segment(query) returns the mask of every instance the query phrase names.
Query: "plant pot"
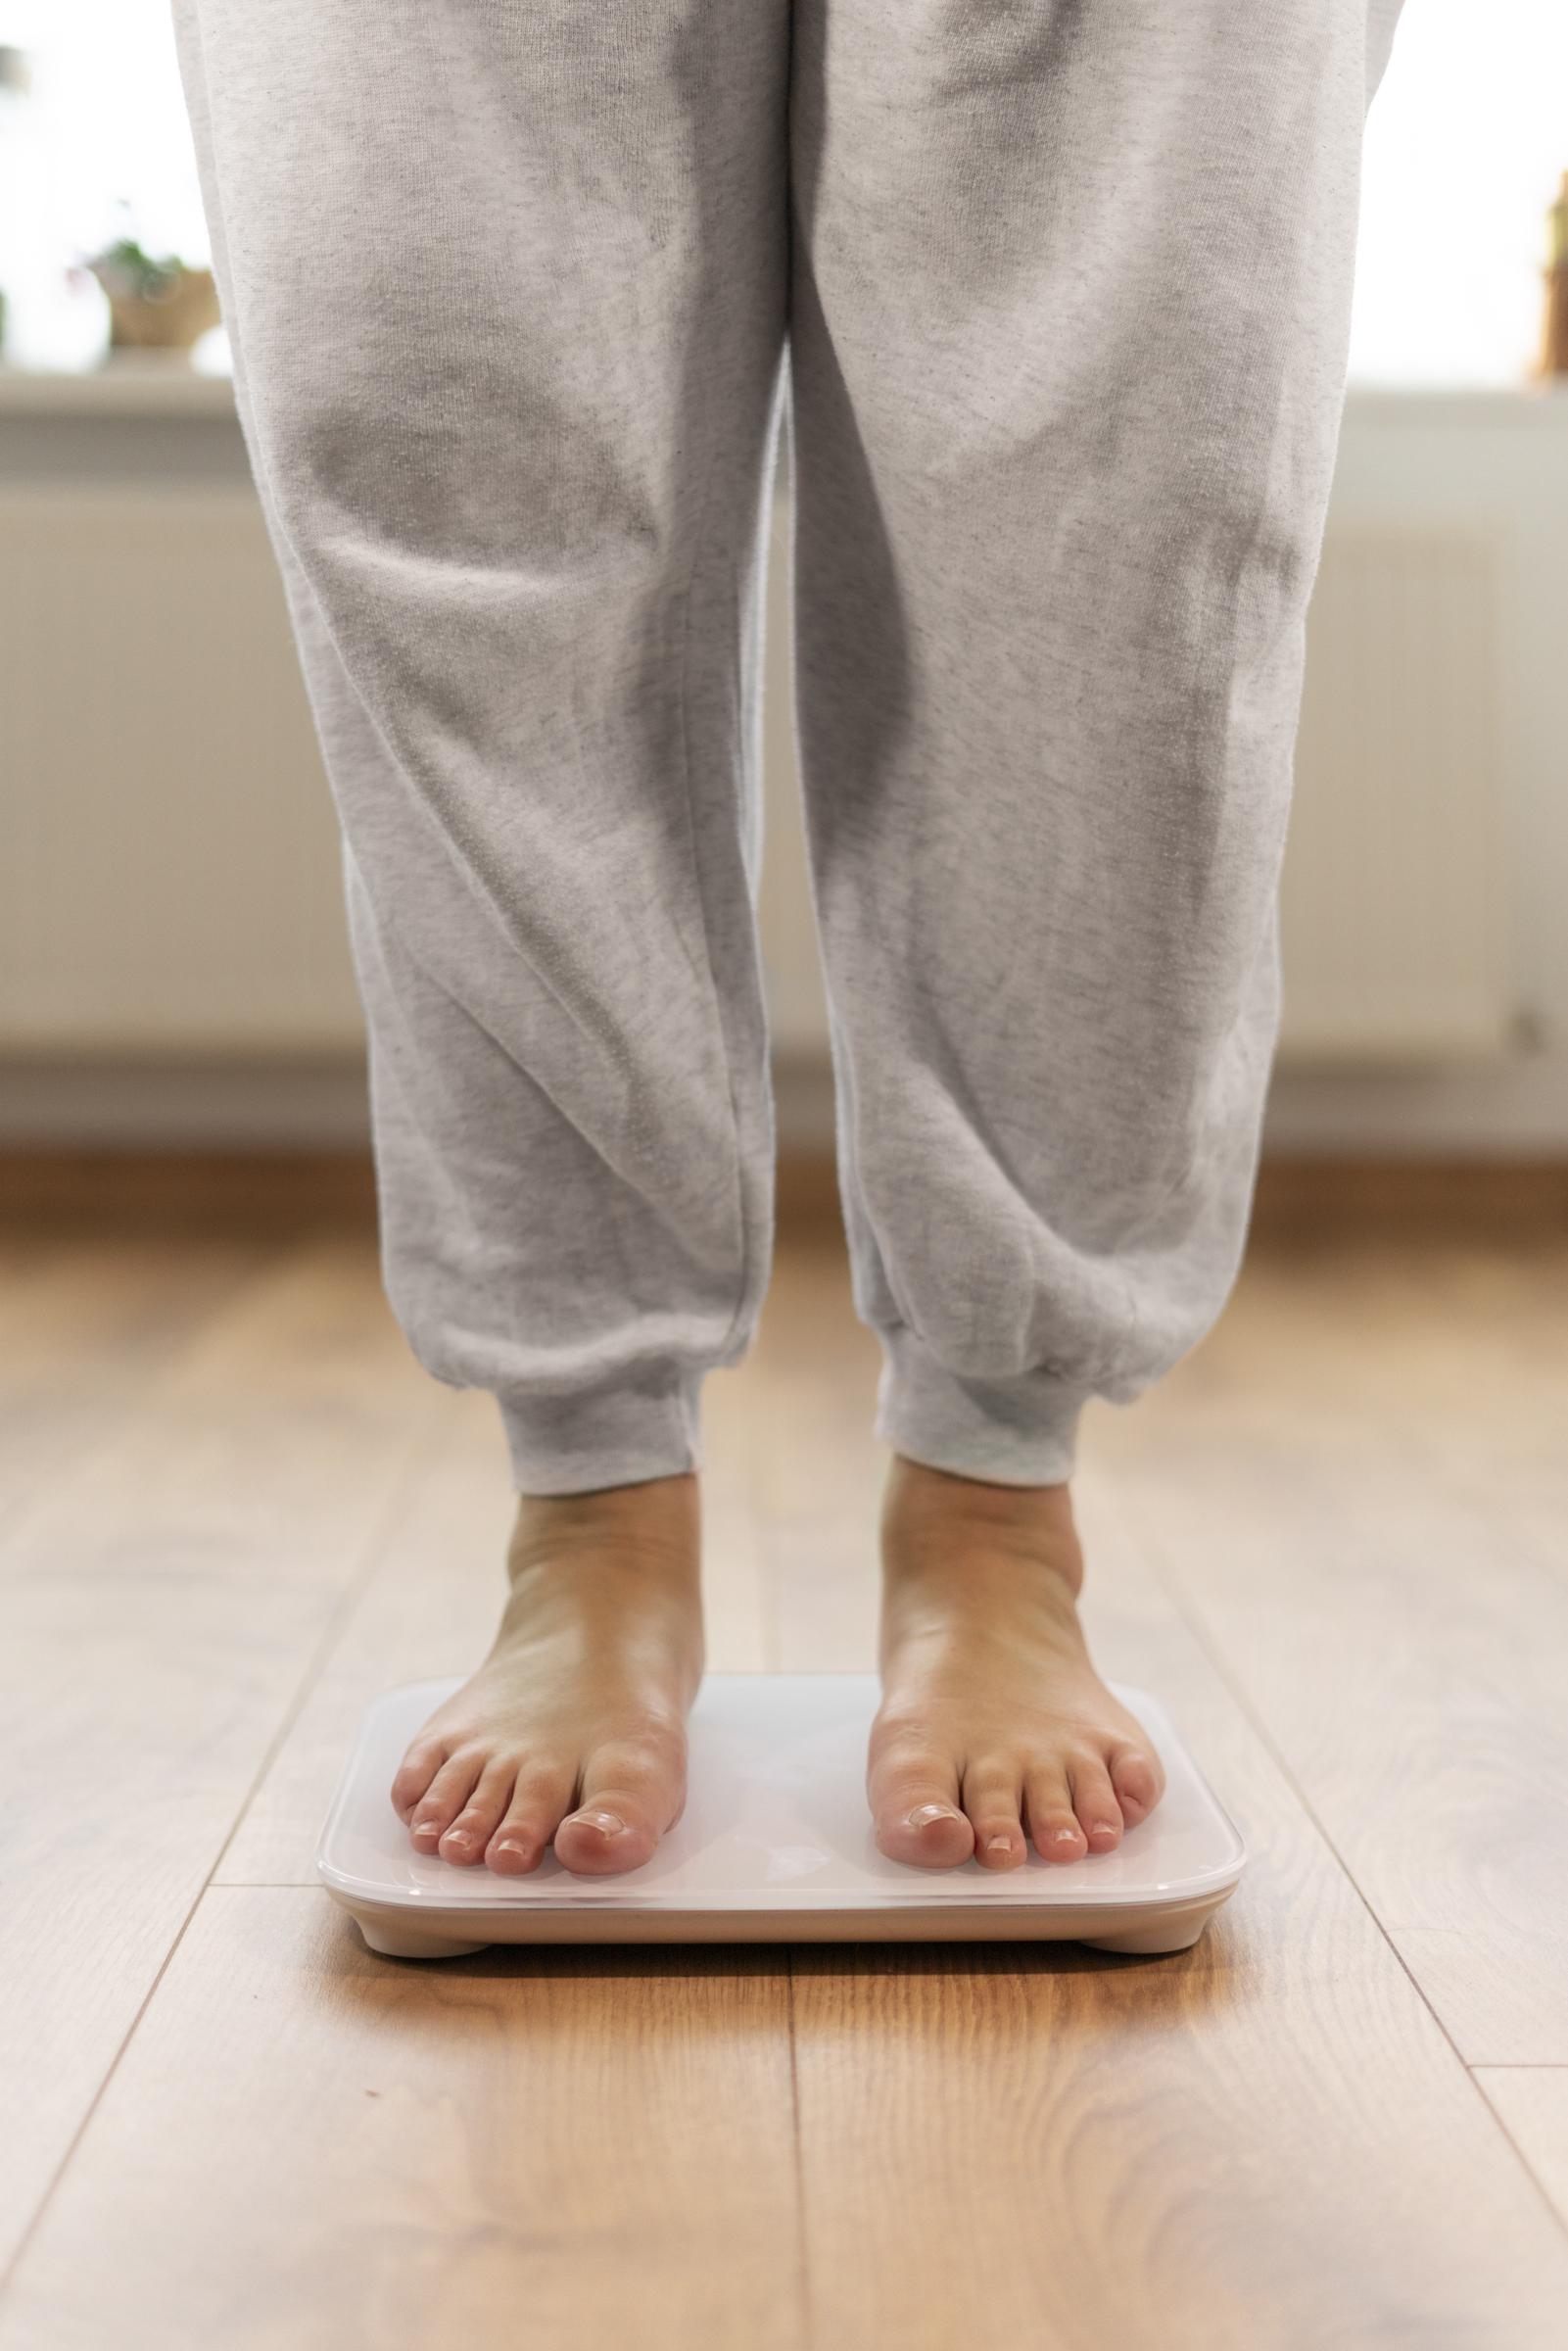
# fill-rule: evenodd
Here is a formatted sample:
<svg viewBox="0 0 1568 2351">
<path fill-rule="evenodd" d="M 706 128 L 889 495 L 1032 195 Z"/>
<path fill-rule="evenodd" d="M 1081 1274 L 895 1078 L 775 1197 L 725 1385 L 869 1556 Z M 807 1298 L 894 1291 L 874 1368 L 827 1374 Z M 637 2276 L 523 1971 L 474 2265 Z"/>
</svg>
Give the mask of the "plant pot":
<svg viewBox="0 0 1568 2351">
<path fill-rule="evenodd" d="M 155 294 L 130 291 L 114 280 L 119 274 L 95 267 L 93 272 L 105 293 L 111 312 L 110 351 L 134 349 L 187 351 L 220 319 L 215 281 L 210 269 L 182 267 L 166 280 L 165 289 Z"/>
</svg>

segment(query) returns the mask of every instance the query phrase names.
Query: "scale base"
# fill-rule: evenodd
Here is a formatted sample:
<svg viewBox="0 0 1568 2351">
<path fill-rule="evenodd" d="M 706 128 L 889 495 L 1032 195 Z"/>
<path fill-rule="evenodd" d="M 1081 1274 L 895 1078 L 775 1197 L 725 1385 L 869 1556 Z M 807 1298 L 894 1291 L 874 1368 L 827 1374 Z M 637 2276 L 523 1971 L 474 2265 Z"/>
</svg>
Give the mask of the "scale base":
<svg viewBox="0 0 1568 2351">
<path fill-rule="evenodd" d="M 1168 1781 L 1163 1803 L 1111 1853 L 1062 1865 L 1030 1858 L 1011 1873 L 987 1872 L 972 1861 L 955 1870 L 925 1872 L 890 1862 L 875 1848 L 863 1794 L 866 1738 L 879 1694 L 874 1676 L 713 1676 L 704 1683 L 690 1721 L 690 1796 L 682 1820 L 644 1866 L 618 1878 L 576 1879 L 549 1855 L 533 1875 L 518 1880 L 414 1853 L 387 1792 L 404 1747 L 456 1683 L 423 1683 L 389 1692 L 370 1708 L 322 1835 L 316 1868 L 329 1894 L 356 1917 L 368 1948 L 385 1956 L 417 1960 L 464 1956 L 498 1943 L 1073 1941 L 1118 1954 L 1160 1954 L 1190 1948 L 1234 1889 L 1246 1860 L 1242 1843 L 1158 1702 L 1143 1691 L 1116 1688 L 1160 1751 Z"/>
<path fill-rule="evenodd" d="M 1087 1947 L 1124 1955 L 1163 1955 L 1190 1948 L 1198 1942 L 1216 1903 L 1210 1903 L 1188 1919 L 1173 1916 L 1160 1923 L 1102 1935 L 1043 1936 L 1037 1924 L 1012 1928 L 985 1917 L 960 1922 L 949 1912 L 927 1914 L 930 1923 L 900 1925 L 891 1934 L 881 1913 L 867 1913 L 858 1923 L 836 1915 L 831 1925 L 795 1922 L 784 1933 L 775 1919 L 745 1924 L 733 1919 L 714 1935 L 670 1930 L 644 1918 L 615 1938 L 596 1933 L 591 1940 L 644 1943 L 866 1941 L 1008 1941 L 1071 1940 Z M 492 1947 L 498 1940 L 494 1933 L 474 1942 L 373 1917 L 362 1906 L 354 1911 L 365 1945 L 379 1955 L 412 1961 L 462 1958 Z M 578 1944 L 590 1939 L 576 1923 L 559 1935 L 505 1936 L 503 1941 Z"/>
</svg>

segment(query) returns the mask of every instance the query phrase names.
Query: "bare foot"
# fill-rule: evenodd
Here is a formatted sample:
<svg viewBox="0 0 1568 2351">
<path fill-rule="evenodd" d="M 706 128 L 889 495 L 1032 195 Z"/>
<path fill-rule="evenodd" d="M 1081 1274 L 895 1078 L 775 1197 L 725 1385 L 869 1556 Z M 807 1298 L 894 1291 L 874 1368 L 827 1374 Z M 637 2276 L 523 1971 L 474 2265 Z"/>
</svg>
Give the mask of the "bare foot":
<svg viewBox="0 0 1568 2351">
<path fill-rule="evenodd" d="M 486 1863 L 503 1875 L 536 1869 L 551 1844 L 564 1866 L 580 1874 L 612 1874 L 642 1864 L 681 1813 L 686 1792 L 686 1718 L 701 1678 L 703 1659 L 698 1575 L 699 1530 L 696 1479 L 683 1475 L 583 1495 L 523 1499 L 509 1556 L 510 1595 L 493 1650 L 474 1677 L 432 1716 L 411 1745 L 393 1783 L 392 1798 L 417 1850 L 459 1864 Z"/>
<path fill-rule="evenodd" d="M 1147 1734 L 1104 1686 L 1089 1657 L 1075 1608 L 1084 1571 L 1067 1486 L 1020 1489 L 958 1478 L 897 1458 L 883 1507 L 882 1703 L 872 1735 L 868 1785 L 879 1846 L 893 1860 L 944 1868 L 974 1856 L 990 1869 L 1014 1869 L 1026 1858 L 1025 1834 L 1047 1861 L 1072 1861 L 1117 1848 L 1124 1830 L 1146 1818 L 1164 1792 L 1164 1774 Z"/>
</svg>

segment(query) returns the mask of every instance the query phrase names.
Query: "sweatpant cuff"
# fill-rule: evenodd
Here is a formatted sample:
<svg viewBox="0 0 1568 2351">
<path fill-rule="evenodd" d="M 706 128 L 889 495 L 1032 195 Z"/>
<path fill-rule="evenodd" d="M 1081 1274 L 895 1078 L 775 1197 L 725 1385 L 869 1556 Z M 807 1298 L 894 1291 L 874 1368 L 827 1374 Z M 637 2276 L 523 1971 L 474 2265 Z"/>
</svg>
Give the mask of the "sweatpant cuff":
<svg viewBox="0 0 1568 2351">
<path fill-rule="evenodd" d="M 522 1493 L 547 1495 L 594 1491 L 694 1470 L 700 1465 L 699 1403 L 702 1374 L 672 1374 L 655 1385 L 626 1386 L 577 1396 L 499 1400 L 516 1487 Z"/>
<path fill-rule="evenodd" d="M 1069 1384 L 1052 1372 L 1032 1372 L 1001 1380 L 977 1380 L 947 1371 L 910 1330 L 901 1328 L 879 1333 L 886 1358 L 879 1394 L 878 1435 L 897 1452 L 918 1463 L 999 1484 L 1045 1485 L 1067 1481 L 1074 1464 L 1077 1422 L 1092 1389 Z"/>
</svg>

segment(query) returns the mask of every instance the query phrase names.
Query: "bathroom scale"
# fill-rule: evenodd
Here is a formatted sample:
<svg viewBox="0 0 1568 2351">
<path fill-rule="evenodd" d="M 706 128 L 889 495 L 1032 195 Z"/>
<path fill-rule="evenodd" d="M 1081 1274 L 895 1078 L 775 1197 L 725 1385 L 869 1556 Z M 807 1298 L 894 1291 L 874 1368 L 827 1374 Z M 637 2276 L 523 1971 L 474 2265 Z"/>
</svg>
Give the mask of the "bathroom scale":
<svg viewBox="0 0 1568 2351">
<path fill-rule="evenodd" d="M 575 1878 L 548 1851 L 538 1871 L 519 1879 L 415 1852 L 388 1794 L 403 1752 L 433 1709 L 461 1685 L 457 1680 L 425 1681 L 389 1690 L 370 1706 L 322 1830 L 316 1869 L 330 1895 L 353 1914 L 370 1950 L 402 1958 L 455 1957 L 498 1943 L 1070 1940 L 1120 1953 L 1162 1953 L 1188 1948 L 1238 1883 L 1246 1857 L 1242 1841 L 1156 1699 L 1139 1689 L 1111 1685 L 1154 1741 L 1168 1778 L 1162 1804 L 1110 1854 L 1047 1865 L 1034 1854 L 1012 1872 L 994 1873 L 972 1860 L 949 1870 L 927 1871 L 886 1860 L 874 1844 L 864 1791 L 866 1742 L 879 1695 L 876 1677 L 845 1674 L 711 1675 L 704 1680 L 690 1719 L 689 1795 L 683 1817 L 644 1865 L 615 1878 Z"/>
</svg>

